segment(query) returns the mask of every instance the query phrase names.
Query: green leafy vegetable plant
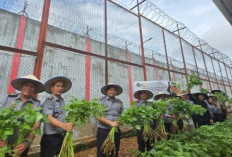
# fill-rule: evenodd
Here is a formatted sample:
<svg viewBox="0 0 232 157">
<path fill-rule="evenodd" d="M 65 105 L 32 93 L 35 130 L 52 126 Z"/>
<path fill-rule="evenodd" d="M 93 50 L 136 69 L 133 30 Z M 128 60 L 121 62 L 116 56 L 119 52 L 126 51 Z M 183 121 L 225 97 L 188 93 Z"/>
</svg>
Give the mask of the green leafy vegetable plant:
<svg viewBox="0 0 232 157">
<path fill-rule="evenodd" d="M 66 118 L 65 116 L 66 121 L 72 123 L 76 126 L 82 126 L 86 124 L 89 118 L 94 117 L 97 115 L 102 118 L 103 112 L 105 110 L 104 106 L 99 104 L 97 99 L 93 99 L 92 101 L 80 100 L 76 99 L 78 98 L 73 97 L 73 99 L 68 103 L 70 104 L 65 105 L 64 108 L 67 113 Z M 64 139 L 61 150 L 58 156 L 59 157 L 74 157 L 73 143 L 73 139 L 72 132 L 67 132 Z"/>
</svg>

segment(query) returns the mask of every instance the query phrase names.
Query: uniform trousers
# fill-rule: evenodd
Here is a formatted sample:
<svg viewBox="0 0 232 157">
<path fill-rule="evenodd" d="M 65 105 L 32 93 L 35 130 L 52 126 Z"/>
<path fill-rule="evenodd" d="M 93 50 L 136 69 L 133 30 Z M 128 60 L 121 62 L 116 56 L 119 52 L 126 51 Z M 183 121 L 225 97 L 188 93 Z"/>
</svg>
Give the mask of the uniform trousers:
<svg viewBox="0 0 232 157">
<path fill-rule="evenodd" d="M 103 153 L 102 149 L 102 145 L 107 137 L 111 129 L 106 129 L 98 127 L 97 130 L 97 157 L 108 157 Z M 115 156 L 111 155 L 110 157 L 118 157 L 118 153 L 120 145 L 120 137 L 121 133 L 120 129 L 117 130 L 119 131 L 115 133 L 114 139 L 116 150 L 116 154 Z"/>
<path fill-rule="evenodd" d="M 64 138 L 65 135 L 63 134 L 55 134 L 49 135 L 43 134 L 40 145 L 41 145 L 41 149 L 40 156 L 43 157 L 54 157 L 54 156 L 59 154 L 61 149 Z"/>
</svg>

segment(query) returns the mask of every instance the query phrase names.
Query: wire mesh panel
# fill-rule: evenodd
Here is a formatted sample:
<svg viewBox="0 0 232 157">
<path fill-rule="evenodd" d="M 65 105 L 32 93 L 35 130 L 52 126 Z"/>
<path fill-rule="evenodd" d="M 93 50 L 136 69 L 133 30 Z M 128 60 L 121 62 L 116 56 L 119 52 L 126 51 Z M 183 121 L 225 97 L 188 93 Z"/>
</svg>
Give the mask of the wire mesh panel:
<svg viewBox="0 0 232 157">
<path fill-rule="evenodd" d="M 180 43 L 178 38 L 174 35 L 169 32 L 165 31 L 164 31 L 167 50 L 168 58 L 169 65 L 170 69 L 181 72 L 185 72 L 184 69 L 184 67 L 182 55 L 180 47 Z"/>
<path fill-rule="evenodd" d="M 163 38 L 162 29 L 158 26 L 144 18 L 141 18 L 142 24 L 143 35 L 143 39 L 145 50 L 145 56 L 148 58 L 154 58 L 156 61 L 158 66 L 164 67 L 167 68 L 167 64 L 165 54 Z M 150 63 L 149 60 L 145 60 L 149 63 Z"/>
<path fill-rule="evenodd" d="M 211 84 L 212 90 L 219 89 L 219 85 L 216 83 L 211 82 Z"/>
<path fill-rule="evenodd" d="M 223 83 L 223 79 L 221 74 L 221 70 L 219 66 L 219 64 L 217 60 L 213 59 L 213 65 L 214 67 L 217 80 L 217 82 L 222 84 Z"/>
<path fill-rule="evenodd" d="M 156 67 L 148 66 L 146 68 L 147 74 L 147 78 L 148 82 L 150 80 L 158 80 L 158 68 Z"/>
<path fill-rule="evenodd" d="M 11 72 L 13 69 L 12 64 L 14 53 L 0 50 L 0 67 L 1 71 L 0 76 L 0 88 L 1 86 L 0 93 L 0 98 L 8 93 L 8 87 L 10 84 L 9 79 L 10 81 L 10 76 Z M 35 60 L 35 56 L 33 56 L 21 54 L 21 56 L 19 62 L 18 73 L 17 71 L 16 77 L 20 77 L 22 76 L 29 75 L 33 74 Z M 18 92 L 17 90 L 16 92 Z"/>
<path fill-rule="evenodd" d="M 143 74 L 143 68 L 138 67 L 134 66 L 131 66 L 131 73 L 132 83 L 136 81 L 143 81 L 144 79 L 144 74 L 143 76 L 144 72 Z M 133 89 L 133 95 L 135 91 L 134 90 L 134 86 Z M 147 74 L 148 76 L 151 74 Z M 135 100 L 134 96 L 133 99 Z M 132 85 L 133 87 L 133 84 Z"/>
<path fill-rule="evenodd" d="M 169 76 L 168 71 L 155 67 L 149 66 L 145 67 L 147 68 L 147 79 L 150 80 L 169 80 Z"/>
<path fill-rule="evenodd" d="M 206 71 L 204 62 L 202 54 L 203 53 L 198 50 L 194 48 L 195 55 L 197 63 L 199 75 L 201 78 L 208 79 Z"/>
<path fill-rule="evenodd" d="M 16 43 L 17 33 L 19 22 L 20 19 L 19 16 L 12 13 L 8 12 L 4 10 L 0 10 L 0 20 L 1 18 L 0 27 L 0 41 L 1 41 L 0 45 L 12 47 L 15 47 Z"/>
<path fill-rule="evenodd" d="M 229 85 L 232 85 L 232 79 L 231 70 L 226 64 L 225 68 L 226 66 L 226 70 L 228 75 L 229 81 Z"/>
<path fill-rule="evenodd" d="M 140 48 L 137 44 L 131 43 L 127 46 L 127 51 L 129 51 L 130 58 L 129 56 L 130 59 L 128 61 L 128 54 L 127 56 L 127 60 L 128 62 L 137 64 L 142 65 L 142 63 L 141 54 L 137 53 L 136 49 L 137 50 L 141 51 L 140 50 Z"/>
<path fill-rule="evenodd" d="M 24 36 L 23 41 L 22 49 L 33 51 L 35 51 L 36 53 L 37 49 L 38 41 L 40 29 L 40 23 L 39 21 L 27 18 L 27 22 L 25 28 Z"/>
<path fill-rule="evenodd" d="M 204 88 L 208 90 L 209 91 L 211 91 L 209 82 L 207 81 L 203 81 L 202 89 L 203 88 Z"/>
<path fill-rule="evenodd" d="M 64 76 L 68 78 L 72 81 L 72 88 L 68 92 L 63 95 L 63 97 L 67 103 L 71 99 L 71 95 L 80 99 L 84 99 L 85 97 L 85 56 L 72 52 L 59 49 L 56 48 L 46 47 L 44 56 L 42 72 L 41 73 L 41 81 L 45 82 L 49 79 L 56 76 Z M 40 94 L 39 97 L 41 101 L 45 100 L 45 98 L 49 95 L 44 92 L 44 93 Z"/>
<path fill-rule="evenodd" d="M 226 92 L 224 86 L 225 85 L 219 84 L 219 89 L 222 91 Z"/>
<path fill-rule="evenodd" d="M 120 5 L 129 10 L 130 9 L 136 5 L 137 5 L 137 1 L 135 0 L 125 0 L 127 1 L 123 0 L 109 0 L 107 1 L 112 1 Z M 137 10 L 137 8 L 135 8 L 132 10 L 136 12 Z"/>
<path fill-rule="evenodd" d="M 18 77 L 26 75 L 32 75 L 33 73 L 34 67 L 36 56 L 24 55 L 23 53 L 20 58 L 20 60 L 18 72 Z"/>
<path fill-rule="evenodd" d="M 208 55 L 204 54 L 204 56 L 207 68 L 209 77 L 210 77 L 210 81 L 212 81 L 216 82 L 217 81 L 216 78 L 213 67 L 212 61 L 210 57 Z"/>
<path fill-rule="evenodd" d="M 80 0 L 65 1 L 57 0 L 52 0 L 51 3 L 49 18 L 48 24 L 49 24 L 47 39 L 48 42 L 50 42 L 82 50 L 86 51 L 86 37 L 90 37 L 92 46 L 90 47 L 90 51 L 93 53 L 101 54 L 101 52 L 104 52 L 104 28 L 104 0 L 90 0 L 92 1 Z"/>
<path fill-rule="evenodd" d="M 182 40 L 182 45 L 184 54 L 185 60 L 187 71 L 188 74 L 192 74 L 193 73 L 197 74 L 197 68 L 193 52 L 192 46 L 190 45 L 186 42 Z"/>
<path fill-rule="evenodd" d="M 109 1 L 107 3 L 107 29 L 108 35 L 107 33 L 108 45 L 108 56 L 112 58 L 116 58 L 120 57 L 120 61 L 121 60 L 127 61 L 127 58 L 125 54 L 121 54 L 121 57 L 117 52 L 117 51 L 112 50 L 112 46 L 118 48 L 124 49 L 129 49 L 132 55 L 133 54 L 138 55 L 141 57 L 140 54 L 141 54 L 140 49 L 140 40 L 138 22 L 138 17 L 123 9 L 114 4 Z M 134 62 L 139 63 L 141 63 L 141 58 L 140 60 L 139 62 L 135 60 Z M 133 62 L 133 60 L 130 61 Z"/>
<path fill-rule="evenodd" d="M 228 85 L 228 79 L 226 73 L 225 69 L 226 71 L 224 64 L 221 62 L 219 62 L 220 66 L 223 79 L 225 85 Z"/>
<path fill-rule="evenodd" d="M 100 98 L 98 97 L 102 96 L 101 89 L 105 84 L 105 60 L 98 58 L 94 57 L 90 57 L 90 88 L 90 99 L 96 98 Z M 86 76 L 88 77 L 87 74 Z"/>
<path fill-rule="evenodd" d="M 8 85 L 9 81 L 11 68 L 13 57 L 13 53 L 8 52 L 4 51 L 0 51 L 0 70 L 1 68 L 0 77 L 0 88 L 1 86 L 0 91 L 0 97 L 2 97 L 7 94 Z"/>
<path fill-rule="evenodd" d="M 4 0 L 0 1 L 0 17 L 1 21 L 0 26 L 0 37 L 1 45 L 12 47 L 15 47 L 20 49 L 24 49 L 32 51 L 36 51 L 38 41 L 40 22 L 42 16 L 43 0 L 42 1 L 30 0 L 24 1 L 26 0 L 19 0 L 15 1 L 9 0 Z"/>
<path fill-rule="evenodd" d="M 231 87 L 230 86 L 226 86 L 227 95 L 230 97 L 232 96 L 231 89 Z"/>
<path fill-rule="evenodd" d="M 117 97 L 122 100 L 124 107 L 125 108 L 129 108 L 130 104 L 129 99 L 129 88 L 128 73 L 128 69 L 127 64 L 123 64 L 110 61 L 109 61 L 108 65 L 109 67 L 108 69 L 109 75 L 108 77 L 109 83 L 115 83 L 119 85 L 123 88 L 123 93 L 118 96 Z"/>
</svg>

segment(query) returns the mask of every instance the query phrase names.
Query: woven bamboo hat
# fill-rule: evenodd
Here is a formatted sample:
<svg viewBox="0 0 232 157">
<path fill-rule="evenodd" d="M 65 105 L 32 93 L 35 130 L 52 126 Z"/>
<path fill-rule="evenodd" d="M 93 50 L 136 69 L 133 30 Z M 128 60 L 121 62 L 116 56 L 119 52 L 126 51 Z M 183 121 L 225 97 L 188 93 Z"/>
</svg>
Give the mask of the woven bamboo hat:
<svg viewBox="0 0 232 157">
<path fill-rule="evenodd" d="M 11 85 L 16 89 L 20 91 L 21 91 L 22 83 L 25 82 L 33 82 L 31 83 L 35 84 L 35 89 L 34 93 L 40 93 L 44 91 L 45 89 L 45 88 L 44 84 L 40 82 L 40 80 L 33 75 L 25 75 L 27 76 L 23 76 L 15 79 L 13 81 L 12 79 Z"/>
</svg>

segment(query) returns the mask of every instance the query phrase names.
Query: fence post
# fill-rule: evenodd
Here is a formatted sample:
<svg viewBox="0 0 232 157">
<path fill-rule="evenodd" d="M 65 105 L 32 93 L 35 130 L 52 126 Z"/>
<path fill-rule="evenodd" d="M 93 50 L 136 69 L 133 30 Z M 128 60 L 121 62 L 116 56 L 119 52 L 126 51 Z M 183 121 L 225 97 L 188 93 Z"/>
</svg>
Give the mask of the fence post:
<svg viewBox="0 0 232 157">
<path fill-rule="evenodd" d="M 170 73 L 169 64 L 167 51 L 166 42 L 164 31 L 163 27 L 162 30 L 162 31 L 164 46 L 165 52 L 167 67 L 168 69 L 169 81 L 171 81 L 171 77 Z"/>
<path fill-rule="evenodd" d="M 39 79 L 40 79 L 42 67 L 44 54 L 44 43 L 46 39 L 47 30 L 48 22 L 49 13 L 51 0 L 44 0 L 43 12 L 42 17 L 42 21 L 41 21 L 39 37 L 37 48 L 37 56 L 35 61 L 34 70 L 34 75 Z"/>
<path fill-rule="evenodd" d="M 146 66 L 145 56 L 144 52 L 143 37 L 142 28 L 141 23 L 141 19 L 139 5 L 139 0 L 137 0 L 137 3 L 138 7 L 137 5 L 138 11 L 138 21 L 139 25 L 140 39 L 141 47 L 142 57 L 143 71 L 144 77 L 144 81 L 148 80 L 147 79 Z"/>
<path fill-rule="evenodd" d="M 15 90 L 11 85 L 12 79 L 13 81 L 16 77 L 17 78 L 18 71 L 20 60 L 21 54 L 16 52 L 17 53 L 14 53 L 13 59 L 12 61 L 11 72 L 8 85 L 8 91 L 6 92 L 10 93 L 14 93 L 15 91 Z M 16 48 L 21 49 L 22 47 L 23 42 L 24 38 L 24 34 L 27 20 L 26 16 L 22 15 L 20 16 L 20 20 L 19 24 L 17 37 L 16 44 Z"/>
</svg>

